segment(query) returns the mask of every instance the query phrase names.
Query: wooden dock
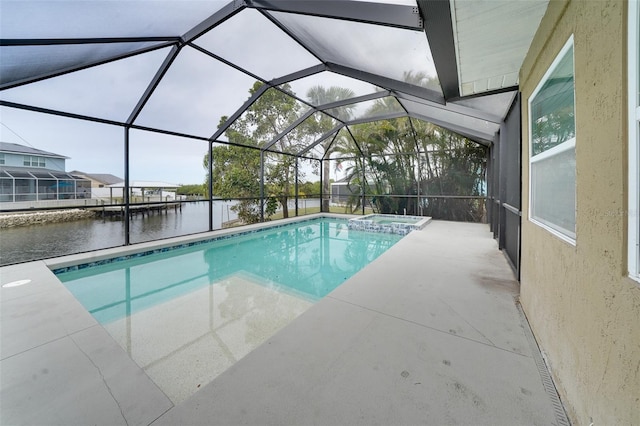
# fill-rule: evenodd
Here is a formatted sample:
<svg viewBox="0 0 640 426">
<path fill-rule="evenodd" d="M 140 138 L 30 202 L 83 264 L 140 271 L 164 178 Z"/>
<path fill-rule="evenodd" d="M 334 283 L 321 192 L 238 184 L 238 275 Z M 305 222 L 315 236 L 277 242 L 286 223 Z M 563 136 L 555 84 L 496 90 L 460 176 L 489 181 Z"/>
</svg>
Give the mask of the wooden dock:
<svg viewBox="0 0 640 426">
<path fill-rule="evenodd" d="M 182 212 L 182 202 L 163 202 L 165 203 L 141 204 L 137 204 L 129 205 L 129 213 L 130 217 L 140 215 L 145 216 L 149 216 L 153 214 L 160 214 L 164 212 L 166 214 L 171 208 L 176 212 Z M 125 206 L 112 206 L 106 205 L 100 207 L 90 209 L 100 213 L 103 218 L 120 218 L 125 216 Z"/>
</svg>

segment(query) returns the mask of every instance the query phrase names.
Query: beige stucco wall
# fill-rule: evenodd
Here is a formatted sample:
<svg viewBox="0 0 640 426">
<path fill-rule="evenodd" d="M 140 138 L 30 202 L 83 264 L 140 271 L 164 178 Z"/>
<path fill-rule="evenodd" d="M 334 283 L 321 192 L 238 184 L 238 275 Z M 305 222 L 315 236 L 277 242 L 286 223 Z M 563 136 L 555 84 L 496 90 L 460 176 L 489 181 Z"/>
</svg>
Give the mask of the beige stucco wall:
<svg viewBox="0 0 640 426">
<path fill-rule="evenodd" d="M 520 82 L 523 98 L 523 162 L 523 208 L 521 278 L 521 302 L 548 363 L 564 404 L 573 423 L 580 425 L 640 425 L 640 284 L 626 277 L 627 241 L 627 199 L 626 40 L 626 3 L 621 1 L 560 0 L 551 2 L 521 69 Z M 563 241 L 528 220 L 528 98 L 571 34 L 574 38 L 576 105 L 576 152 L 577 242 L 574 246 Z"/>
</svg>

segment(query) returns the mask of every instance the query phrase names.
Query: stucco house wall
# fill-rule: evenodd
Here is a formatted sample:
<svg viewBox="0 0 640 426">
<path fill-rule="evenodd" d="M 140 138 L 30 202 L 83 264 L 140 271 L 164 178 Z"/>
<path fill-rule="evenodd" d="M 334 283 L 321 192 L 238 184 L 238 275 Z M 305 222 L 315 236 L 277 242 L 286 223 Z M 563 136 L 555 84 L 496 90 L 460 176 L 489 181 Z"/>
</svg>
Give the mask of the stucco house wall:
<svg viewBox="0 0 640 426">
<path fill-rule="evenodd" d="M 522 224 L 521 303 L 547 361 L 563 402 L 573 423 L 579 425 L 640 425 L 640 284 L 627 277 L 627 88 L 627 3 L 622 1 L 552 0 L 537 32 L 520 72 L 520 85 L 522 92 L 522 181 L 523 219 Z M 529 171 L 528 100 L 556 56 L 573 33 L 574 39 L 576 147 L 576 245 L 568 243 L 528 220 L 529 198 Z"/>
</svg>

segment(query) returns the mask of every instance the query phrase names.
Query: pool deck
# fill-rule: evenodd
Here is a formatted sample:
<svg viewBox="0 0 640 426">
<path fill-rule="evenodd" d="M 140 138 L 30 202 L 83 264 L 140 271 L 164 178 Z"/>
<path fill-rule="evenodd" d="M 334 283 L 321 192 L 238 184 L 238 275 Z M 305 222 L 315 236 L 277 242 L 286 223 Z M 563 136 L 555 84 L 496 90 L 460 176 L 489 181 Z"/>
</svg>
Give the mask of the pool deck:
<svg viewBox="0 0 640 426">
<path fill-rule="evenodd" d="M 433 221 L 422 230 L 412 232 L 369 265 L 192 396 L 176 406 L 50 272 L 45 260 L 0 268 L 1 284 L 27 278 L 33 281 L 27 286 L 0 289 L 0 424 L 186 425 L 204 424 L 308 425 L 373 424 L 552 425 L 568 424 L 525 319 L 517 305 L 518 283 L 486 225 Z"/>
</svg>

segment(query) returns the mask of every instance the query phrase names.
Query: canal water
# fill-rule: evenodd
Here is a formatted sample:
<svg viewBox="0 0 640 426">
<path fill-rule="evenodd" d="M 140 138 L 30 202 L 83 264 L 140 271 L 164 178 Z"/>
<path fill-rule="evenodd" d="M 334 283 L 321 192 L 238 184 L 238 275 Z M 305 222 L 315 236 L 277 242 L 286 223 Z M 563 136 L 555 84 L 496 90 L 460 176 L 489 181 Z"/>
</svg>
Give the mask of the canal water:
<svg viewBox="0 0 640 426">
<path fill-rule="evenodd" d="M 98 218 L 67 222 L 43 224 L 3 229 L 0 232 L 0 266 L 96 250 L 124 245 L 125 238 L 124 223 L 121 219 L 106 219 Z M 130 224 L 130 243 L 137 243 L 208 231 L 209 211 L 207 202 L 184 203 L 180 212 L 169 209 L 165 212 L 148 215 L 133 215 Z M 214 201 L 213 220 L 214 229 L 221 229 L 223 222 L 236 219 L 237 215 L 230 209 L 234 202 Z M 304 206 L 308 208 L 320 203 L 316 200 L 305 200 Z M 290 208 L 290 214 L 295 213 Z"/>
</svg>

